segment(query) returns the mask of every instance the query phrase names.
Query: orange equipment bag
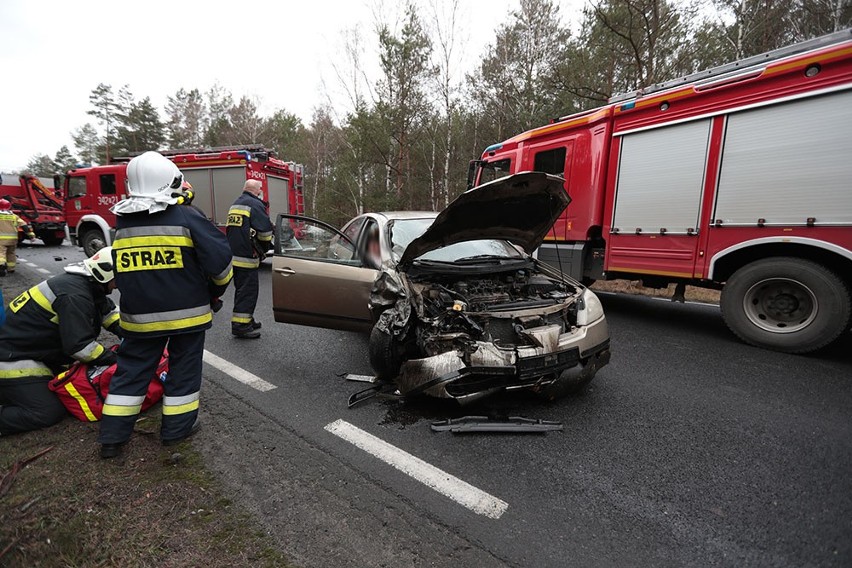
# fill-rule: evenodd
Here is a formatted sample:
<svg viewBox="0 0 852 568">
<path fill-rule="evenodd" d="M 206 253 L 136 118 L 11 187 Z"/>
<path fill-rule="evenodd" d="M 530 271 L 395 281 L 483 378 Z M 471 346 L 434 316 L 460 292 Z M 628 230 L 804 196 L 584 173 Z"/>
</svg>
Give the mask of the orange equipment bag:
<svg viewBox="0 0 852 568">
<path fill-rule="evenodd" d="M 74 417 L 82 421 L 95 422 L 101 419 L 104 403 L 109 390 L 110 381 L 116 370 L 117 365 L 93 367 L 83 363 L 75 362 L 68 369 L 51 380 L 48 385 L 51 391 L 55 393 L 66 408 Z M 166 350 L 161 358 L 154 376 L 150 382 L 146 396 L 142 404 L 142 411 L 146 410 L 161 400 L 163 393 L 163 382 L 167 379 L 168 367 L 168 354 Z"/>
</svg>

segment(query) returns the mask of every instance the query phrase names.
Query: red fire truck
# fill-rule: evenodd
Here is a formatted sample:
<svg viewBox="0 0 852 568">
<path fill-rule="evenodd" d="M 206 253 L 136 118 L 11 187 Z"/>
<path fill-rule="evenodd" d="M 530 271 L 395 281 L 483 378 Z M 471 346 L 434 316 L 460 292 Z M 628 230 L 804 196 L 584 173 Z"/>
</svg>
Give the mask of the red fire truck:
<svg viewBox="0 0 852 568">
<path fill-rule="evenodd" d="M 272 212 L 287 212 L 300 215 L 304 214 L 303 185 L 304 166 L 276 158 L 274 152 L 261 146 L 242 146 L 238 147 L 220 147 L 189 151 L 161 151 L 178 166 L 195 191 L 194 205 L 200 209 L 224 231 L 229 207 L 241 192 L 244 182 L 249 179 L 261 180 L 265 197 Z M 126 164 L 127 158 L 113 164 L 72 170 L 68 172 L 65 182 L 65 213 L 71 241 L 83 247 L 86 254 L 90 255 L 112 242 L 116 217 L 108 210 L 125 196 Z"/>
<path fill-rule="evenodd" d="M 784 352 L 807 353 L 829 344 L 849 328 L 852 281 L 852 30 L 847 30 L 613 98 L 606 106 L 559 119 L 489 147 L 471 165 L 468 185 L 476 185 L 512 173 L 533 169 L 563 176 L 572 202 L 537 255 L 577 279 L 640 279 L 650 288 L 680 283 L 722 290 L 721 311 L 732 332 L 748 343 Z"/>
<path fill-rule="evenodd" d="M 53 189 L 47 189 L 58 183 L 58 179 L 40 178 L 30 175 L 3 174 L 0 178 L 0 196 L 8 200 L 11 204 L 11 209 L 31 226 L 37 237 L 41 239 L 48 246 L 56 246 L 61 244 L 65 237 L 65 221 L 61 193 Z"/>
</svg>

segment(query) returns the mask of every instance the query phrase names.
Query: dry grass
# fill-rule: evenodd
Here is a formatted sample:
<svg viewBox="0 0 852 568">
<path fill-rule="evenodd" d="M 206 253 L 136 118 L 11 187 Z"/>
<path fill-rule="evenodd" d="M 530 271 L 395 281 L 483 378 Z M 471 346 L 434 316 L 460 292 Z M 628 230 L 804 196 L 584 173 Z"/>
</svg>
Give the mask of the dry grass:
<svg viewBox="0 0 852 568">
<path fill-rule="evenodd" d="M 0 566 L 9 567 L 182 567 L 285 566 L 285 560 L 251 518 L 223 495 L 189 442 L 163 449 L 154 435 L 156 419 L 150 418 L 144 434 L 136 433 L 124 457 L 116 461 L 101 461 L 96 453 L 97 427 L 68 419 L 54 428 L 2 439 L 0 473 L 7 474 L 15 463 L 52 446 L 52 450 L 29 464 L 16 475 L 8 494 L 0 498 Z"/>
<path fill-rule="evenodd" d="M 672 298 L 675 288 L 675 284 L 670 284 L 667 288 L 661 289 L 646 288 L 642 286 L 641 281 L 615 280 L 609 281 L 597 281 L 590 287 L 594 290 L 608 292 L 634 294 L 667 298 Z M 707 303 L 718 304 L 720 297 L 720 292 L 716 290 L 687 286 L 685 295 L 686 301 L 691 301 Z"/>
</svg>

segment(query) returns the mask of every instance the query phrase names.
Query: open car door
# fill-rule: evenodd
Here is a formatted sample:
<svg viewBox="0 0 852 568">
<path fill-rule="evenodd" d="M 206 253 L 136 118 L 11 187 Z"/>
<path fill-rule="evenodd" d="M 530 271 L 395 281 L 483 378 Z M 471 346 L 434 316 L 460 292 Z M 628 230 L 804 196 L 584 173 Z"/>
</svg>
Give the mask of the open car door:
<svg viewBox="0 0 852 568">
<path fill-rule="evenodd" d="M 369 331 L 373 324 L 369 306 L 369 295 L 379 271 L 364 266 L 354 244 L 338 230 L 320 221 L 306 217 L 281 214 L 277 217 L 272 276 L 274 318 L 277 322 L 354 331 Z"/>
</svg>

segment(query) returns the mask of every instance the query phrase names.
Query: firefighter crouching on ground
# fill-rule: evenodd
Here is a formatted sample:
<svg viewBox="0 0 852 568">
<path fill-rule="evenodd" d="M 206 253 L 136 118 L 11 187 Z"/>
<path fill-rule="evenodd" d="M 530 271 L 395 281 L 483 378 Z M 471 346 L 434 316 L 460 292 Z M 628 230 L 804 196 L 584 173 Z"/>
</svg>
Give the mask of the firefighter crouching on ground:
<svg viewBox="0 0 852 568">
<path fill-rule="evenodd" d="M 7 271 L 11 273 L 15 272 L 16 264 L 16 249 L 18 242 L 18 232 L 21 228 L 28 239 L 34 239 L 35 235 L 29 225 L 17 215 L 11 211 L 11 205 L 9 201 L 5 199 L 0 199 L 0 277 L 5 276 Z"/>
<path fill-rule="evenodd" d="M 66 414 L 65 408 L 48 386 L 50 379 L 75 360 L 92 365 L 111 365 L 116 361 L 115 353 L 96 341 L 102 327 L 120 336 L 118 308 L 107 296 L 115 288 L 111 250 L 108 246 L 83 262 L 65 267 L 66 273 L 50 278 L 24 292 L 10 302 L 6 312 L 7 321 L 0 331 L 0 436 L 50 426 L 60 421 Z"/>
<path fill-rule="evenodd" d="M 272 240 L 273 228 L 262 200 L 262 184 L 256 180 L 249 180 L 244 183 L 243 192 L 229 209 L 227 224 L 227 235 L 233 257 L 235 292 L 232 319 L 232 333 L 235 337 L 252 339 L 260 337 L 261 324 L 253 319 L 253 314 L 257 303 L 259 287 L 258 269 Z"/>
<path fill-rule="evenodd" d="M 211 303 L 224 292 L 232 277 L 231 254 L 226 237 L 196 208 L 180 205 L 183 176 L 173 163 L 156 152 L 147 152 L 129 161 L 127 168 L 127 198 L 111 208 L 117 216 L 117 232 L 113 244 L 117 286 L 120 292 L 120 323 L 125 338 L 118 352 L 118 364 L 104 406 L 99 439 L 102 458 L 117 457 L 131 435 L 151 378 L 167 345 L 169 352 L 169 373 L 164 385 L 161 437 L 164 446 L 184 440 L 196 430 L 202 374 L 202 361 L 205 333 L 212 323 Z"/>
</svg>

